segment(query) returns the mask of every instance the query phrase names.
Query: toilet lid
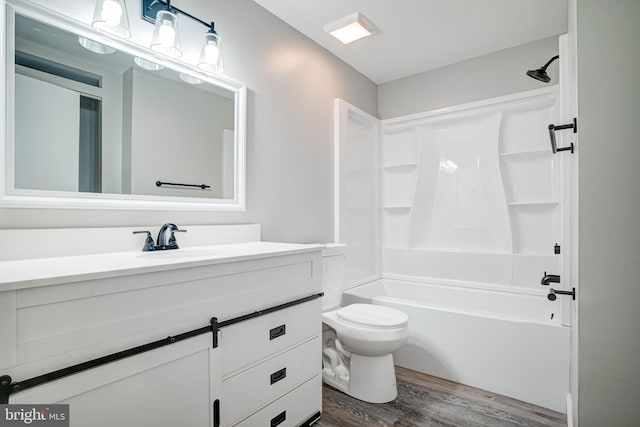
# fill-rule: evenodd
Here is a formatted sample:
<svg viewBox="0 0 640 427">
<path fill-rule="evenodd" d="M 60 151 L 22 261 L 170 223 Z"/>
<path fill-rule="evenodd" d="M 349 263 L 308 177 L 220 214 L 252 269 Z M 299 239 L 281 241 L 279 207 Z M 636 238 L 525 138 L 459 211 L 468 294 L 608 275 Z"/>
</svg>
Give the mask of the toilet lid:
<svg viewBox="0 0 640 427">
<path fill-rule="evenodd" d="M 408 316 L 402 311 L 392 308 L 378 305 L 368 304 L 353 304 L 337 310 L 337 317 L 341 320 L 357 325 L 382 328 L 399 328 L 408 325 Z"/>
</svg>

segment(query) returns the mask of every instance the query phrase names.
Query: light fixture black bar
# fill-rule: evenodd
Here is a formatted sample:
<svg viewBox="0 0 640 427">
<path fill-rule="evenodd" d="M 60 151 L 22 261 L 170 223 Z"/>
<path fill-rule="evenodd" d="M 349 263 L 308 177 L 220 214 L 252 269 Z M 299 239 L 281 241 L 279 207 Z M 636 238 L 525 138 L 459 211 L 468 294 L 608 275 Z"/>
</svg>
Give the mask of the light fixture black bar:
<svg viewBox="0 0 640 427">
<path fill-rule="evenodd" d="M 8 404 L 9 395 L 29 389 L 55 380 L 75 374 L 107 364 L 169 345 L 206 333 L 211 332 L 216 336 L 218 329 L 217 317 L 211 319 L 210 325 L 155 341 L 81 363 L 18 382 L 12 382 L 11 376 L 5 375 L 0 377 L 0 404 Z M 218 341 L 214 339 L 213 344 L 215 349 Z"/>
<path fill-rule="evenodd" d="M 204 21 L 187 12 L 172 5 L 170 1 L 156 0 L 142 0 L 142 15 L 143 19 L 151 23 L 155 23 L 155 19 L 159 10 L 165 10 L 167 9 L 173 12 L 182 14 L 198 22 L 211 30 L 214 30 L 214 23 Z"/>
<path fill-rule="evenodd" d="M 204 190 L 211 187 L 210 185 L 202 184 L 187 184 L 179 183 L 163 182 L 159 180 L 155 183 L 157 187 L 161 187 L 163 185 L 177 186 L 190 187 L 196 187 L 201 189 Z"/>
</svg>

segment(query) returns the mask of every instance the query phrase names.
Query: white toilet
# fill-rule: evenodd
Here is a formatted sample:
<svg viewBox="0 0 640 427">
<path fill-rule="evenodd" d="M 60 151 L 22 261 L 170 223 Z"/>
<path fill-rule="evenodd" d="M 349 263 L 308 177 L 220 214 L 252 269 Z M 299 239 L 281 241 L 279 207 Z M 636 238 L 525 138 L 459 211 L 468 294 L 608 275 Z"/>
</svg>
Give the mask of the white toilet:
<svg viewBox="0 0 640 427">
<path fill-rule="evenodd" d="M 354 304 L 340 308 L 344 283 L 344 269 L 345 245 L 327 245 L 323 253 L 323 290 L 325 294 L 323 298 L 323 381 L 349 395 L 366 402 L 383 403 L 394 400 L 397 396 L 396 378 L 392 353 L 401 347 L 409 338 L 408 317 L 404 312 L 388 307 L 371 304 Z"/>
</svg>

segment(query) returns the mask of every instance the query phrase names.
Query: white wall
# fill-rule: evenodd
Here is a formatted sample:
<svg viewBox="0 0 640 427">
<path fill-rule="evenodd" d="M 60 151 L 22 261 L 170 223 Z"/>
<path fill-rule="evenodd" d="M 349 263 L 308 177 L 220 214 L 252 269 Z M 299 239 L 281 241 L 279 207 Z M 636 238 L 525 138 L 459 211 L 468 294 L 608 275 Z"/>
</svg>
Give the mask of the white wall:
<svg viewBox="0 0 640 427">
<path fill-rule="evenodd" d="M 226 74 L 248 85 L 247 183 L 247 213 L 199 212 L 117 211 L 11 209 L 0 209 L 0 228 L 76 227 L 141 225 L 171 221 L 180 224 L 238 223 L 257 222 L 263 224 L 263 239 L 300 242 L 328 241 L 332 238 L 333 222 L 332 188 L 333 98 L 340 97 L 372 114 L 377 113 L 377 92 L 376 85 L 322 48 L 250 0 L 193 0 L 182 6 L 189 12 L 205 20 L 215 20 L 217 30 L 222 37 Z M 92 19 L 94 3 L 81 0 L 36 0 L 41 4 L 87 22 Z M 149 43 L 153 27 L 139 18 L 140 0 L 129 0 L 127 4 L 134 42 Z M 201 26 L 190 27 L 189 22 L 182 20 L 184 59 L 195 62 L 205 28 Z"/>
<path fill-rule="evenodd" d="M 579 353 L 579 427 L 593 427 L 606 425 L 625 426 L 640 426 L 640 407 L 638 400 L 640 385 L 640 199 L 640 80 L 640 3 L 636 0 L 577 0 L 578 109 L 579 143 L 577 150 L 580 165 L 579 174 Z"/>
<path fill-rule="evenodd" d="M 234 128 L 234 100 L 206 91 L 199 87 L 161 77 L 154 73 L 134 68 L 131 84 L 132 97 L 123 96 L 131 101 L 131 194 L 215 198 L 222 198 L 223 130 Z M 208 185 L 212 188 L 204 190 L 186 187 L 156 186 L 158 180 L 166 182 Z M 170 105 L 176 109 L 173 115 L 166 114 Z"/>
<path fill-rule="evenodd" d="M 558 37 L 551 37 L 545 39 L 468 60 L 379 85 L 378 91 L 379 117 L 385 119 L 437 109 L 529 90 L 543 87 L 546 85 L 525 75 L 527 70 L 539 68 L 558 52 Z M 552 79 L 552 83 L 557 82 L 558 72 L 558 64 L 556 60 L 548 69 L 548 73 Z"/>
</svg>

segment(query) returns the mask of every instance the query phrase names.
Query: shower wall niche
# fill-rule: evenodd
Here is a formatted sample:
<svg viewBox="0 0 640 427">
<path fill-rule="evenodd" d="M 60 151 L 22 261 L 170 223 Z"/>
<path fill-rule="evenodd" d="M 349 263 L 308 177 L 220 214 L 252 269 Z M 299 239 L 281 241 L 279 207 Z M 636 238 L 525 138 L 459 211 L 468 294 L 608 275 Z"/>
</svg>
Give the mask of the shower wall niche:
<svg viewBox="0 0 640 427">
<path fill-rule="evenodd" d="M 382 121 L 380 143 L 380 210 L 382 274 L 388 277 L 408 278 L 422 280 L 434 278 L 439 282 L 466 283 L 480 286 L 540 289 L 539 282 L 544 271 L 559 274 L 560 257 L 554 253 L 554 246 L 561 241 L 561 205 L 562 195 L 560 155 L 551 153 L 547 128 L 549 124 L 558 122 L 557 87 L 553 87 L 416 115 Z"/>
</svg>

